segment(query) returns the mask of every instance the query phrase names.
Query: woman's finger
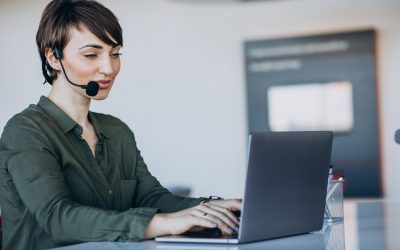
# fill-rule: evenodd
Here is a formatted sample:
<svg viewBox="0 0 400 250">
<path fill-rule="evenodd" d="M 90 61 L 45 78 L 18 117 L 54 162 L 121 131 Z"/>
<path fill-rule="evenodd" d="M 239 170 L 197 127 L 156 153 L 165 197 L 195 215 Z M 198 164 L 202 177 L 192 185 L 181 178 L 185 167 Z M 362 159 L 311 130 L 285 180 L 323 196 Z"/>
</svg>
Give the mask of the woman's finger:
<svg viewBox="0 0 400 250">
<path fill-rule="evenodd" d="M 216 205 L 222 207 L 224 207 L 232 211 L 240 211 L 241 209 L 242 204 L 242 200 L 240 199 L 229 199 L 227 200 L 213 200 L 209 202 L 208 202 L 204 204 L 209 204 Z"/>
<path fill-rule="evenodd" d="M 219 224 L 223 223 L 223 227 L 229 227 L 231 230 L 236 231 L 237 225 L 238 224 L 224 213 L 214 209 L 210 206 L 202 205 L 198 207 L 198 210 L 204 214 L 201 216 L 207 216 L 206 214 L 210 215 L 210 218 L 216 218 L 219 220 L 217 221 L 213 221 Z"/>
<path fill-rule="evenodd" d="M 203 204 L 206 206 L 210 208 L 218 211 L 224 214 L 230 218 L 236 225 L 236 227 L 239 223 L 239 221 L 237 217 L 227 208 L 216 205 L 208 204 Z"/>
<path fill-rule="evenodd" d="M 192 222 L 193 226 L 198 226 L 208 228 L 214 228 L 218 227 L 218 224 L 214 221 L 209 219 L 211 217 L 207 218 L 208 214 L 206 214 L 202 216 L 192 216 Z"/>
<path fill-rule="evenodd" d="M 194 210 L 193 210 L 191 214 L 194 216 L 199 217 L 205 218 L 206 217 L 208 213 L 201 210 L 196 210 L 198 209 Z"/>
<path fill-rule="evenodd" d="M 233 229 L 225 223 L 219 218 L 210 213 L 205 213 L 204 217 L 201 218 L 205 219 L 210 220 L 216 223 L 223 234 L 227 234 L 230 235 L 234 233 L 237 230 Z"/>
</svg>

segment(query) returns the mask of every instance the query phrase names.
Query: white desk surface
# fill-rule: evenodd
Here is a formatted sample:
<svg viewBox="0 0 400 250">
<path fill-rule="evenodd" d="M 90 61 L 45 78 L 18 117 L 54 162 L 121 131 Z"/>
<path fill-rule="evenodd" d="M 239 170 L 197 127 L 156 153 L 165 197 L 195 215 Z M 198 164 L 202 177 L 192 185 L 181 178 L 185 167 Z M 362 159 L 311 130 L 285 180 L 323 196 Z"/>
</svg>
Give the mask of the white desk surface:
<svg viewBox="0 0 400 250">
<path fill-rule="evenodd" d="M 112 250 L 121 249 L 156 250 L 259 250 L 266 250 L 270 249 L 279 250 L 293 249 L 300 250 L 320 250 L 324 249 L 329 250 L 373 250 L 400 249 L 400 202 L 379 200 L 359 201 L 346 200 L 344 206 L 344 222 L 329 224 L 325 224 L 323 229 L 319 232 L 309 234 L 245 244 L 236 245 L 214 244 L 197 244 L 175 243 L 157 243 L 151 240 L 138 243 L 132 242 L 127 243 L 115 242 L 95 242 L 78 244 L 66 247 L 56 248 L 58 250 L 81 250 L 93 249 Z"/>
</svg>

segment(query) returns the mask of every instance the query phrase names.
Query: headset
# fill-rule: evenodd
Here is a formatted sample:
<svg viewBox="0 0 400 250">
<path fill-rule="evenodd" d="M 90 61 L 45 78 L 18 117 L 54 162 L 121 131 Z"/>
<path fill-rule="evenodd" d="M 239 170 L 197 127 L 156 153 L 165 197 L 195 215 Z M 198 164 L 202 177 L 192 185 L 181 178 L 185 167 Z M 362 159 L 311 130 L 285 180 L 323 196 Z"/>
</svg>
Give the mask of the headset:
<svg viewBox="0 0 400 250">
<path fill-rule="evenodd" d="M 62 54 L 60 49 L 56 46 L 53 46 L 52 48 L 54 57 L 60 62 L 63 72 L 68 82 L 74 86 L 79 87 L 83 89 L 86 89 L 86 94 L 89 96 L 96 96 L 98 93 L 99 89 L 99 85 L 98 83 L 94 81 L 90 81 L 87 85 L 77 84 L 71 81 L 70 80 L 68 77 L 63 65 L 61 58 L 62 58 Z"/>
</svg>

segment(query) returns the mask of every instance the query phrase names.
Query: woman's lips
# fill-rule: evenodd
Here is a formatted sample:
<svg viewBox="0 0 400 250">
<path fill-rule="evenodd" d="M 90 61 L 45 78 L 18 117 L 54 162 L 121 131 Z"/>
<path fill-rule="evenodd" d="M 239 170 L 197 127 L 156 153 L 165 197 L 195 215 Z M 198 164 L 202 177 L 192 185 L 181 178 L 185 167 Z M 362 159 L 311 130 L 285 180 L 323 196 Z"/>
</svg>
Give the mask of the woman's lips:
<svg viewBox="0 0 400 250">
<path fill-rule="evenodd" d="M 101 80 L 96 82 L 99 84 L 99 88 L 102 89 L 106 89 L 110 87 L 111 86 L 111 82 L 113 81 L 109 80 Z"/>
</svg>

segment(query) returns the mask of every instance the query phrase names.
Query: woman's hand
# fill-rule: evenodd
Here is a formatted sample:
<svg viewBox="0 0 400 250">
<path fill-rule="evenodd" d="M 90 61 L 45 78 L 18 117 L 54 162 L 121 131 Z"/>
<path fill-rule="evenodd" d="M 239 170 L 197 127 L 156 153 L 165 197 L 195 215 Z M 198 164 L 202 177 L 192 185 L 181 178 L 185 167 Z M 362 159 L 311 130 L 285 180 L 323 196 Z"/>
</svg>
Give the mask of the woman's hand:
<svg viewBox="0 0 400 250">
<path fill-rule="evenodd" d="M 148 239 L 163 235 L 177 234 L 181 234 L 188 231 L 197 231 L 206 228 L 219 228 L 223 234 L 233 234 L 234 232 L 238 232 L 239 220 L 231 211 L 241 211 L 241 200 L 237 199 L 233 199 L 229 200 L 212 200 L 188 209 L 173 213 L 156 214 L 149 223 L 143 238 Z"/>
</svg>

